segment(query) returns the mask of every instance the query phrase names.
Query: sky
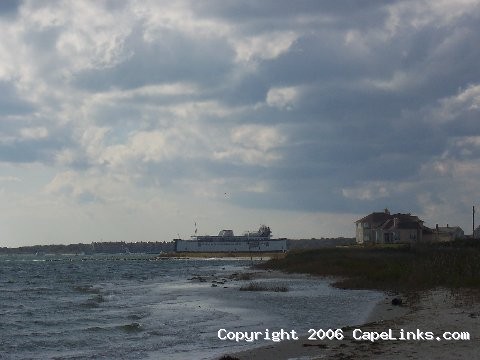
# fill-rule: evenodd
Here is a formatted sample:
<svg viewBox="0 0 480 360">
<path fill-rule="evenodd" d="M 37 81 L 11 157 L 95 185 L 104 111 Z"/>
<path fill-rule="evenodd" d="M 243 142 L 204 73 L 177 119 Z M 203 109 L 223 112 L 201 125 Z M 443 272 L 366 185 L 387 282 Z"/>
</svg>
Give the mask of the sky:
<svg viewBox="0 0 480 360">
<path fill-rule="evenodd" d="M 268 224 L 274 236 L 295 238 L 355 236 L 354 221 L 376 210 L 417 214 L 428 225 L 458 225 L 470 234 L 472 206 L 480 203 L 480 0 L 355 1 L 351 0 L 300 1 L 273 0 L 141 1 L 26 1 L 1 0 L 0 13 L 0 246 L 14 247 L 34 244 L 87 243 L 94 241 L 168 241 L 175 237 L 189 238 L 197 224 L 199 234 L 215 234 L 222 229 L 233 229 L 236 234 Z"/>
</svg>

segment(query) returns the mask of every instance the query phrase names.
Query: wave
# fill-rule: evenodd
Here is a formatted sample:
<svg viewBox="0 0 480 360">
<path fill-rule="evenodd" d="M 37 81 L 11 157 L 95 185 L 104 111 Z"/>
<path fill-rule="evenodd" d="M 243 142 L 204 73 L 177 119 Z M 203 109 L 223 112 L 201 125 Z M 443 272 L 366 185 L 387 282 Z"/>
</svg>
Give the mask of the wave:
<svg viewBox="0 0 480 360">
<path fill-rule="evenodd" d="M 93 285 L 75 285 L 77 286 L 73 286 L 73 290 L 74 290 L 81 293 L 94 294 L 99 294 L 102 290 L 101 288 L 92 286 Z"/>
<path fill-rule="evenodd" d="M 143 328 L 141 324 L 137 322 L 131 322 L 133 323 L 118 326 L 117 328 L 124 331 L 128 333 L 136 332 L 140 332 L 143 331 Z"/>
<path fill-rule="evenodd" d="M 105 297 L 100 294 L 98 294 L 96 295 L 91 297 L 81 304 L 82 307 L 93 308 L 99 307 L 101 303 L 105 302 L 106 301 Z"/>
</svg>

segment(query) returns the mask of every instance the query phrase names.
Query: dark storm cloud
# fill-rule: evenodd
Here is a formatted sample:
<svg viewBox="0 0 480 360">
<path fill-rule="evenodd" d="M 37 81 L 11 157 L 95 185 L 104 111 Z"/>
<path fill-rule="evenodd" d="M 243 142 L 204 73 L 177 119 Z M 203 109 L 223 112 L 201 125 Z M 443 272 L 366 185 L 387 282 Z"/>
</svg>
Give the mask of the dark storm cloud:
<svg viewBox="0 0 480 360">
<path fill-rule="evenodd" d="M 52 121 L 43 117 L 39 117 L 35 114 L 39 109 L 38 105 L 20 96 L 13 83 L 0 80 L 0 162 L 15 163 L 24 163 L 37 162 L 49 164 L 53 164 L 56 151 L 70 145 L 69 129 L 54 126 Z"/>
<path fill-rule="evenodd" d="M 365 75 L 366 69 L 365 60 L 353 57 L 348 48 L 338 43 L 343 41 L 340 34 L 332 33 L 334 34 L 311 34 L 305 35 L 296 40 L 289 51 L 272 60 L 262 62 L 259 71 L 260 78 L 274 86 L 283 86 L 303 84 L 313 84 L 322 81 L 334 81 L 339 82 Z"/>
<path fill-rule="evenodd" d="M 18 139 L 4 143 L 0 143 L 0 162 L 17 163 L 30 163 L 37 162 L 45 164 L 53 165 L 55 161 L 55 154 L 65 146 L 65 139 L 48 138 L 46 139 Z"/>
<path fill-rule="evenodd" d="M 18 115 L 32 112 L 34 110 L 34 106 L 29 102 L 21 98 L 18 94 L 15 88 L 11 82 L 0 81 L 0 116 L 13 115 Z"/>
<path fill-rule="evenodd" d="M 269 89 L 269 83 L 256 74 L 250 74 L 252 75 L 247 75 L 238 81 L 224 88 L 221 88 L 221 92 L 218 92 L 218 98 L 226 104 L 231 106 L 242 105 L 253 105 L 257 103 L 265 101 L 267 93 Z"/>
<path fill-rule="evenodd" d="M 425 106 L 438 106 L 438 100 L 456 93 L 459 87 L 480 81 L 478 66 L 473 61 L 480 58 L 477 48 L 470 45 L 477 42 L 478 22 L 473 21 L 479 17 L 476 12 L 464 17 L 458 22 L 441 28 L 433 25 L 419 31 L 407 27 L 395 34 L 388 43 L 375 44 L 373 40 L 367 57 L 358 55 L 342 42 L 342 34 L 329 31 L 303 36 L 293 44 L 289 52 L 260 64 L 260 77 L 265 83 L 274 86 L 308 85 L 310 89 L 296 105 L 295 109 L 283 117 L 283 122 L 310 124 L 304 128 L 301 127 L 289 134 L 289 141 L 298 145 L 290 146 L 283 153 L 286 166 L 278 171 L 277 176 L 287 179 L 285 186 L 276 185 L 286 199 L 288 194 L 298 194 L 306 208 L 326 210 L 348 200 L 348 204 L 369 207 L 385 202 L 385 199 L 359 201 L 343 198 L 335 189 L 351 186 L 363 181 L 402 181 L 403 180 L 415 180 L 424 163 L 441 155 L 446 150 L 447 140 L 454 134 L 465 135 L 469 132 L 478 135 L 478 122 L 474 122 L 476 113 L 462 115 L 461 121 L 433 125 L 422 122 L 422 110 Z M 300 194 L 303 188 L 313 189 L 315 181 L 308 186 L 294 186 L 306 177 L 316 180 L 326 193 L 315 191 L 324 200 L 323 205 L 308 200 L 308 196 Z M 389 201 L 407 205 L 406 197 L 413 207 L 416 202 L 414 195 L 388 195 Z M 404 84 L 395 85 L 395 73 L 405 73 Z M 315 127 L 316 122 L 325 126 Z M 284 200 L 284 206 L 291 200 Z M 345 206 L 339 206 L 345 212 Z"/>
<path fill-rule="evenodd" d="M 235 23 L 238 27 L 244 27 L 245 31 L 257 31 L 261 30 L 270 31 L 277 28 L 284 28 L 292 24 L 296 18 L 303 17 L 308 19 L 307 24 L 322 24 L 326 17 L 330 22 L 329 26 L 351 26 L 352 22 L 356 26 L 366 26 L 370 27 L 383 19 L 385 15 L 384 6 L 397 1 L 365 1 L 359 2 L 354 0 L 350 1 L 317 1 L 313 0 L 307 1 L 278 1 L 274 0 L 262 1 L 244 1 L 240 2 L 215 0 L 207 2 L 194 2 L 193 6 L 197 13 L 204 17 L 215 17 Z"/>
<path fill-rule="evenodd" d="M 0 1 L 0 17 L 5 16 L 9 16 L 16 15 L 18 8 L 19 8 L 23 1 L 21 0 L 4 0 Z"/>
</svg>

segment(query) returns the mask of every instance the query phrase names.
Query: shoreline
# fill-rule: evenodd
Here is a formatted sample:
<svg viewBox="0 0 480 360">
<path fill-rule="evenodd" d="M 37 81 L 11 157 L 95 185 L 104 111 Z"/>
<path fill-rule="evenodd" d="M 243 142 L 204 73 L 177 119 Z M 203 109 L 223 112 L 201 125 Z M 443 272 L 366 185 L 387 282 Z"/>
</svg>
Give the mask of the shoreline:
<svg viewBox="0 0 480 360">
<path fill-rule="evenodd" d="M 460 292 L 453 296 L 450 290 L 442 288 L 419 293 L 415 296 L 395 295 L 383 291 L 384 297 L 374 305 L 363 324 L 353 324 L 341 328 L 344 340 L 309 340 L 305 335 L 296 340 L 287 340 L 277 343 L 273 342 L 243 351 L 223 354 L 239 360 L 266 360 L 270 359 L 287 360 L 346 359 L 383 359 L 398 360 L 407 358 L 412 359 L 463 359 L 480 357 L 480 304 L 465 292 Z M 386 333 L 397 340 L 357 340 L 352 336 L 355 329 L 355 336 L 365 333 Z M 468 332 L 471 340 L 446 341 L 441 337 L 446 332 Z M 435 336 L 434 340 L 423 339 L 423 334 L 417 339 L 401 339 L 407 332 L 418 333 L 432 332 Z M 259 274 L 262 277 L 274 276 L 297 277 L 313 277 L 305 274 L 289 274 L 273 271 Z M 392 305 L 393 298 L 402 298 L 402 306 Z"/>
<path fill-rule="evenodd" d="M 235 323 L 230 324 L 224 323 L 216 330 L 224 328 L 228 331 L 260 331 L 265 333 L 258 338 L 250 342 L 246 341 L 234 342 L 223 342 L 221 352 L 213 348 L 208 360 L 221 359 L 222 355 L 244 352 L 250 353 L 262 348 L 278 345 L 282 346 L 282 342 L 275 342 L 273 333 L 282 330 L 290 332 L 294 330 L 299 337 L 304 336 L 309 328 L 314 328 L 320 325 L 339 328 L 352 323 L 363 324 L 377 303 L 384 298 L 382 293 L 377 291 L 352 290 L 340 289 L 330 285 L 337 279 L 332 277 L 319 277 L 308 274 L 288 273 L 272 270 L 263 270 L 246 267 L 240 271 L 232 273 L 220 271 L 206 278 L 196 276 L 190 279 L 196 282 L 212 282 L 212 288 L 216 288 L 222 291 L 234 292 L 234 298 L 240 301 L 237 306 L 233 301 L 232 306 L 246 309 L 246 313 L 257 310 L 257 304 L 266 304 L 265 299 L 272 306 L 277 303 L 281 307 L 270 308 L 265 306 L 255 319 L 266 316 L 266 321 L 253 320 L 252 325 Z M 270 288 L 280 284 L 290 289 L 285 292 L 270 290 L 256 292 L 248 291 L 239 291 L 241 287 L 250 283 L 258 283 Z M 226 284 L 231 290 L 222 290 L 223 285 L 217 281 L 228 279 Z M 242 299 L 249 299 L 254 302 L 246 306 Z M 268 334 L 264 331 L 270 331 L 270 340 Z M 292 303 L 293 298 L 298 299 Z M 211 335 L 217 337 L 217 333 Z M 247 354 L 246 359 L 251 357 Z"/>
<path fill-rule="evenodd" d="M 234 359 L 245 360 L 249 359 L 254 360 L 282 359 L 291 360 L 323 359 L 328 358 L 337 359 L 342 354 L 335 351 L 335 348 L 341 349 L 344 340 L 340 341 L 334 339 L 330 340 L 309 340 L 307 335 L 301 335 L 298 340 L 285 340 L 278 343 L 272 342 L 249 349 L 223 355 L 230 355 Z M 384 297 L 375 304 L 363 324 L 350 324 L 341 328 L 342 332 L 346 338 L 350 329 L 370 327 L 393 321 L 404 316 L 412 310 L 407 306 L 393 306 L 390 301 L 397 296 L 384 294 Z M 317 278 L 307 274 L 288 274 L 277 271 L 272 271 L 268 273 L 258 273 L 261 278 L 281 275 L 290 279 L 295 278 Z M 327 279 L 332 284 L 337 279 L 333 277 L 318 277 L 323 280 Z M 324 357 L 329 353 L 328 357 Z"/>
<path fill-rule="evenodd" d="M 174 259 L 213 259 L 211 258 L 220 259 L 224 259 L 228 260 L 233 259 L 244 259 L 251 260 L 249 259 L 260 260 L 264 260 L 284 258 L 287 254 L 284 252 L 234 252 L 236 253 L 228 252 L 173 252 L 155 256 L 155 259 L 159 260 Z"/>
</svg>

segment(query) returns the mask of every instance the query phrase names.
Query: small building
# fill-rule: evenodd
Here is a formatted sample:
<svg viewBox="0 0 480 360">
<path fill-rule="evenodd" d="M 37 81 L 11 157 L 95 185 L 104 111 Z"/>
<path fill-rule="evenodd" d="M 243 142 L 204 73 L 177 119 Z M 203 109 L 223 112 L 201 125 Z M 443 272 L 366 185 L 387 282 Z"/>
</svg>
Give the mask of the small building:
<svg viewBox="0 0 480 360">
<path fill-rule="evenodd" d="M 390 214 L 389 210 L 385 208 L 384 212 L 375 212 L 370 214 L 363 218 L 356 221 L 356 243 L 361 244 L 409 243 L 421 242 L 424 228 L 423 221 L 416 216 L 409 214 L 404 214 L 400 213 L 394 214 Z"/>
<path fill-rule="evenodd" d="M 465 235 L 463 229 L 462 229 L 458 226 L 453 226 L 453 227 L 448 225 L 448 223 L 446 227 L 440 227 L 439 228 L 438 223 L 435 228 L 433 236 L 434 236 L 434 240 L 438 242 L 445 242 L 457 240 L 465 238 Z"/>
<path fill-rule="evenodd" d="M 473 235 L 474 239 L 480 239 L 480 224 L 474 231 Z"/>
</svg>

